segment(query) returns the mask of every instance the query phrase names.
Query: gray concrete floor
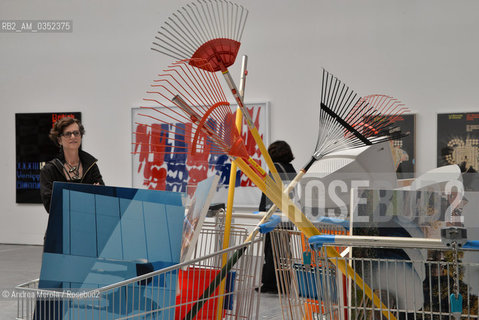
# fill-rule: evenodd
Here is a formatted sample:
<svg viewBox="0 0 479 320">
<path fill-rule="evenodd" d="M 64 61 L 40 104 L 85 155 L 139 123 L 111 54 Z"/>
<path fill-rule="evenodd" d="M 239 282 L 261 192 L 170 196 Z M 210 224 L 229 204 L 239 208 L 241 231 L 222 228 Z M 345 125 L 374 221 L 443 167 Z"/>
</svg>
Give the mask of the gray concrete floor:
<svg viewBox="0 0 479 320">
<path fill-rule="evenodd" d="M 19 284 L 24 283 L 39 277 L 41 264 L 42 246 L 12 245 L 0 244 L 0 320 L 12 320 L 16 318 L 17 310 L 17 301 L 14 299 L 2 297 L 6 292 L 12 293 L 14 287 Z M 266 293 L 261 294 L 260 314 L 259 319 L 281 319 L 278 295 Z"/>
<path fill-rule="evenodd" d="M 16 285 L 35 279 L 39 277 L 41 263 L 42 247 L 40 246 L 12 245 L 0 245 L 0 320 L 11 320 L 16 318 L 17 310 L 17 300 L 10 298 L 6 298 L 5 295 L 10 294 Z"/>
</svg>

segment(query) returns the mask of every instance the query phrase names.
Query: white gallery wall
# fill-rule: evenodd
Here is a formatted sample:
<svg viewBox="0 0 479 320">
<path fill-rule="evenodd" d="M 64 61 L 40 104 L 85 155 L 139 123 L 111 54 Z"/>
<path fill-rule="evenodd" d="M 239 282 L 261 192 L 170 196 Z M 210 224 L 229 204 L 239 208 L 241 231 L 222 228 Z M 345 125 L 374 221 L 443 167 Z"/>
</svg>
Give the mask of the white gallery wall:
<svg viewBox="0 0 479 320">
<path fill-rule="evenodd" d="M 296 156 L 294 164 L 298 169 L 310 158 L 316 138 L 322 66 L 333 73 L 361 95 L 378 93 L 391 95 L 401 100 L 417 114 L 416 145 L 417 173 L 436 167 L 436 112 L 478 111 L 479 60 L 479 2 L 474 0 L 396 0 L 339 1 L 327 0 L 237 0 L 250 10 L 239 55 L 248 55 L 249 60 L 245 102 L 269 101 L 271 108 L 271 138 L 288 140 Z M 72 33 L 0 33 L 0 171 L 1 181 L 0 204 L 0 243 L 42 244 L 48 216 L 41 205 L 21 205 L 15 203 L 15 113 L 80 111 L 86 130 L 83 148 L 98 158 L 101 171 L 108 185 L 131 186 L 131 108 L 139 106 L 151 80 L 172 60 L 149 49 L 158 28 L 171 13 L 187 1 L 163 0 L 114 1 L 68 0 L 1 0 L 0 5 L 0 20 L 73 20 Z M 230 71 L 238 80 L 240 59 Z"/>
</svg>

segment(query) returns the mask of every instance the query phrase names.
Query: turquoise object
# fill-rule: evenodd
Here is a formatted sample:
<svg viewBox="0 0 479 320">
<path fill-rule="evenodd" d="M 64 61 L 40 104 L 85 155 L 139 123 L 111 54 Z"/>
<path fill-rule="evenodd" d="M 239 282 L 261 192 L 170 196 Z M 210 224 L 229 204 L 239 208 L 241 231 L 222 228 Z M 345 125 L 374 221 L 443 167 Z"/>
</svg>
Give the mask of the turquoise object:
<svg viewBox="0 0 479 320">
<path fill-rule="evenodd" d="M 458 294 L 458 298 L 453 292 L 450 296 L 451 313 L 453 313 L 457 314 L 457 313 L 461 314 L 462 312 L 462 308 L 463 298 L 461 294 Z"/>
</svg>

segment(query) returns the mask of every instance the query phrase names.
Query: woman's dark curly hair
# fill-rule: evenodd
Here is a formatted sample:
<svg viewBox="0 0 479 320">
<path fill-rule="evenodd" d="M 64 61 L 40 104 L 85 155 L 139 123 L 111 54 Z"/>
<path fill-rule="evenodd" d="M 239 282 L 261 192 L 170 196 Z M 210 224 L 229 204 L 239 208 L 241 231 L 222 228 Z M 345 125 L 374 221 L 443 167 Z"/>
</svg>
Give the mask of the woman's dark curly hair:
<svg viewBox="0 0 479 320">
<path fill-rule="evenodd" d="M 49 138 L 54 142 L 56 146 L 60 146 L 58 141 L 65 128 L 75 123 L 77 123 L 79 127 L 80 135 L 83 137 L 85 130 L 83 126 L 79 120 L 74 118 L 69 117 L 65 117 L 61 119 L 57 121 L 56 121 L 49 134 Z"/>
<path fill-rule="evenodd" d="M 280 140 L 279 140 L 270 144 L 268 148 L 268 152 L 270 155 L 273 162 L 277 162 L 288 163 L 295 159 L 294 158 L 292 151 L 289 145 L 289 144 L 284 141 Z"/>
</svg>

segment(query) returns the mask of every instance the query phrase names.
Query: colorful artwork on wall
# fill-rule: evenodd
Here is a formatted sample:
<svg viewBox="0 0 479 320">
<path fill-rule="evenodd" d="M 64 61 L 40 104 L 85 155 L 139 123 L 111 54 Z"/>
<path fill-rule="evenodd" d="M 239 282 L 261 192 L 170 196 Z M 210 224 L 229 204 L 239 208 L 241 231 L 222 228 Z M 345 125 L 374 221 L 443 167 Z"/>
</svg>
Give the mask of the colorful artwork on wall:
<svg viewBox="0 0 479 320">
<path fill-rule="evenodd" d="M 48 137 L 50 130 L 56 121 L 64 117 L 73 117 L 81 120 L 81 112 L 57 112 L 55 113 L 19 113 L 15 114 L 16 137 L 16 203 L 42 203 L 39 190 L 39 186 L 40 170 L 46 162 L 52 159 L 58 153 L 58 149 Z"/>
<path fill-rule="evenodd" d="M 472 171 L 476 172 L 479 168 L 479 113 L 447 113 L 445 114 L 438 114 L 437 123 L 438 132 L 437 147 L 437 165 L 440 166 L 452 164 L 457 164 L 463 167 L 463 171 Z"/>
<path fill-rule="evenodd" d="M 463 174 L 463 182 L 466 190 L 479 190 L 478 176 L 479 164 L 479 112 L 477 113 L 446 113 L 437 115 L 437 167 L 441 166 L 455 164 L 459 165 Z"/>
<path fill-rule="evenodd" d="M 197 183 L 212 175 L 220 175 L 219 186 L 223 187 L 221 192 L 226 192 L 229 181 L 231 162 L 226 154 L 219 154 L 214 152 L 211 143 L 207 143 L 193 155 L 189 152 L 192 143 L 191 124 L 185 124 L 181 122 L 170 124 L 172 118 L 161 115 L 153 109 L 139 108 L 132 108 L 132 140 L 133 166 L 132 171 L 134 187 L 161 190 L 186 192 L 191 196 L 194 192 Z M 260 199 L 261 193 L 247 176 L 238 171 L 236 183 L 235 206 L 240 207 L 257 207 Z M 245 104 L 266 145 L 269 145 L 269 107 L 267 103 Z M 263 158 L 252 136 L 243 123 L 242 137 L 250 155 L 266 169 Z M 164 108 L 159 108 L 165 113 L 172 112 Z M 232 111 L 236 111 L 236 105 L 231 105 Z M 161 123 L 158 119 L 169 123 Z"/>
</svg>

